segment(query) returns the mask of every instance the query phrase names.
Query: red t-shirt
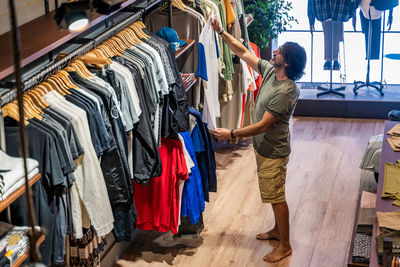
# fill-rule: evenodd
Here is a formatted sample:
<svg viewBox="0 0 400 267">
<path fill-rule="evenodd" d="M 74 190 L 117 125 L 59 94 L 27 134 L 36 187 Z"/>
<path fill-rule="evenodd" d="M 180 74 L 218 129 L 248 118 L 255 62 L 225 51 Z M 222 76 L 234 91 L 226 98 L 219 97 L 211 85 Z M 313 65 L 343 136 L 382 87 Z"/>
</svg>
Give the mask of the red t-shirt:
<svg viewBox="0 0 400 267">
<path fill-rule="evenodd" d="M 141 185 L 134 182 L 134 199 L 138 217 L 136 227 L 145 230 L 156 230 L 162 232 L 168 232 L 170 229 L 173 234 L 177 234 L 179 210 L 179 182 L 181 178 L 183 180 L 188 179 L 188 172 L 183 152 L 182 144 L 178 141 L 168 138 L 162 138 L 161 146 L 159 149 L 162 165 L 162 173 L 160 177 L 152 178 L 147 186 Z"/>
<path fill-rule="evenodd" d="M 255 81 L 257 88 L 254 92 L 254 99 L 256 99 L 258 92 L 262 82 L 262 78 L 260 74 L 257 79 Z M 250 45 L 258 58 L 260 58 L 260 56 L 259 49 L 257 45 L 251 42 L 249 42 Z"/>
</svg>

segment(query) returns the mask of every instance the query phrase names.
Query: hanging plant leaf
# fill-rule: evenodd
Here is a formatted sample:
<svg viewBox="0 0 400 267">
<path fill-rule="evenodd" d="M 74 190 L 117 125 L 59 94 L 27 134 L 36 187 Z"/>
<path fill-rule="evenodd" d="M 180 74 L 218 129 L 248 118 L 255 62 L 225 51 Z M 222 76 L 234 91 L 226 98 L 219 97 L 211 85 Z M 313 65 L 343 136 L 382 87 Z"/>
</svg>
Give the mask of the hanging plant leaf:
<svg viewBox="0 0 400 267">
<path fill-rule="evenodd" d="M 252 14 L 254 18 L 254 22 L 248 27 L 248 32 L 250 40 L 258 45 L 261 50 L 267 47 L 271 39 L 276 38 L 282 31 L 286 30 L 287 26 L 291 27 L 290 21 L 291 22 L 297 23 L 297 19 L 292 16 L 289 16 L 289 12 L 292 8 L 292 3 L 287 0 L 248 0 L 244 0 L 245 12 L 247 14 Z"/>
</svg>

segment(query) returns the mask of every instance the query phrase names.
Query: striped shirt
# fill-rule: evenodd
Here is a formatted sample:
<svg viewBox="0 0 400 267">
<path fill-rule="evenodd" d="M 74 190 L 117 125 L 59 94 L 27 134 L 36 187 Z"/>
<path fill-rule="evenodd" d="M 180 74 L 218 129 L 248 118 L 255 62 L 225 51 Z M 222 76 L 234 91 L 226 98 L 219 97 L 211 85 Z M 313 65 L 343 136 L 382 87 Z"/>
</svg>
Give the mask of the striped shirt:
<svg viewBox="0 0 400 267">
<path fill-rule="evenodd" d="M 359 4 L 361 0 L 308 0 L 308 16 L 310 25 L 314 24 L 316 19 L 320 21 L 325 21 L 329 19 L 336 21 L 342 21 L 344 22 L 349 20 L 353 15 Z"/>
</svg>

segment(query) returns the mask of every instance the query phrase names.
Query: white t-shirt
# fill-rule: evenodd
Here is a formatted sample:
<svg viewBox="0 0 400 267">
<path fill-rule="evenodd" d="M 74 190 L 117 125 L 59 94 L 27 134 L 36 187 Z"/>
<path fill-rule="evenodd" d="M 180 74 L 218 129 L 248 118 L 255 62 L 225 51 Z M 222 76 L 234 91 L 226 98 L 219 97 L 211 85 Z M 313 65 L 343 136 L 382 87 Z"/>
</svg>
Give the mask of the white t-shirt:
<svg viewBox="0 0 400 267">
<path fill-rule="evenodd" d="M 91 136 L 88 124 L 86 112 L 82 109 L 67 101 L 59 94 L 55 91 L 49 91 L 43 98 L 50 106 L 64 115 L 70 120 L 76 132 L 82 147 L 85 152 L 82 159 L 82 164 L 78 165 L 74 171 L 75 182 L 71 189 L 71 206 L 74 236 L 80 239 L 83 235 L 82 229 L 83 223 L 88 220 L 84 216 L 86 211 L 91 223 L 100 237 L 111 232 L 113 228 L 113 224 L 114 220 L 106 186 L 101 168 L 91 140 Z M 83 207 L 80 206 L 82 201 Z"/>
<path fill-rule="evenodd" d="M 219 88 L 218 65 L 216 38 L 215 33 L 212 27 L 211 23 L 214 16 L 214 12 L 211 12 L 206 24 L 201 33 L 199 39 L 199 46 L 203 45 L 205 54 L 207 74 L 208 81 L 202 79 L 202 83 L 204 88 L 204 104 L 202 118 L 203 122 L 207 123 L 208 128 L 212 129 L 216 128 L 216 118 L 220 116 L 220 105 L 218 96 Z"/>
</svg>

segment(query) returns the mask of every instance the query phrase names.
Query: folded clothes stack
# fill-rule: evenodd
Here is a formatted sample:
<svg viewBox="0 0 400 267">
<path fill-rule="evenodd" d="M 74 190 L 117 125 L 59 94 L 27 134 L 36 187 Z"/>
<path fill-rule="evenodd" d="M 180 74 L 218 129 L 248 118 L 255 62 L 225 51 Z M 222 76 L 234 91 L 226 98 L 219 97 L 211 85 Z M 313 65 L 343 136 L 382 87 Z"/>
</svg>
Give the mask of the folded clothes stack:
<svg viewBox="0 0 400 267">
<path fill-rule="evenodd" d="M 0 266 L 9 266 L 14 264 L 22 255 L 28 251 L 29 247 L 29 241 L 28 232 L 31 227 L 21 226 L 13 226 L 3 222 L 0 222 Z M 37 228 L 39 231 L 40 229 L 38 226 Z"/>
<path fill-rule="evenodd" d="M 360 233 L 356 233 L 354 240 L 354 244 L 353 248 L 352 259 L 353 263 L 366 263 L 368 264 L 370 260 L 370 249 L 372 236 Z"/>
<path fill-rule="evenodd" d="M 6 256 L 7 248 L 0 246 L 0 266 L 5 267 L 9 267 L 10 265 L 10 261 Z"/>
<path fill-rule="evenodd" d="M 21 158 L 12 157 L 0 150 L 0 202 L 6 198 L 24 184 L 24 174 L 23 159 Z M 28 179 L 32 179 L 38 172 L 38 161 L 28 158 L 27 163 Z"/>
<path fill-rule="evenodd" d="M 400 207 L 400 178 L 399 180 L 400 174 L 400 161 L 396 161 L 397 164 L 389 163 L 385 163 L 384 168 L 384 181 L 382 193 L 382 198 L 384 198 L 393 199 L 394 201 L 392 204 Z"/>
<path fill-rule="evenodd" d="M 396 124 L 392 129 L 386 133 L 392 137 L 387 138 L 387 141 L 391 147 L 394 151 L 400 151 L 400 124 Z"/>
<path fill-rule="evenodd" d="M 196 81 L 196 78 L 194 73 L 181 73 L 181 77 L 184 85 L 185 90 L 186 89 L 193 85 Z"/>
</svg>

